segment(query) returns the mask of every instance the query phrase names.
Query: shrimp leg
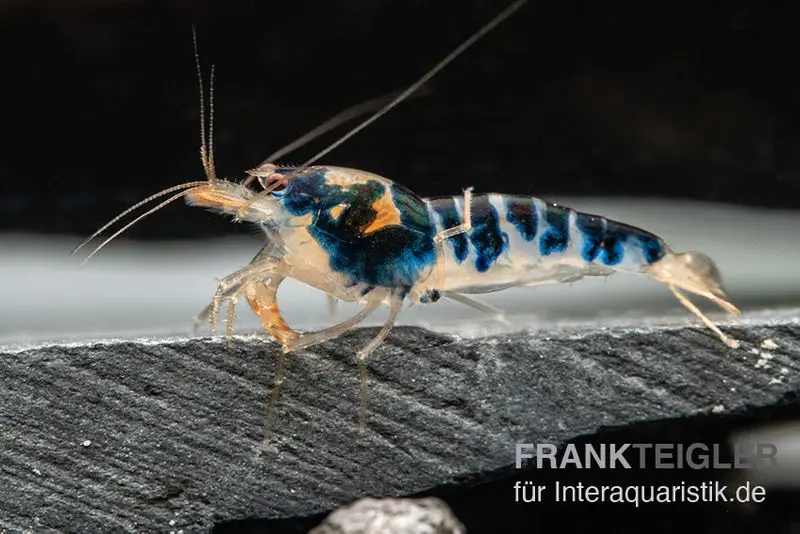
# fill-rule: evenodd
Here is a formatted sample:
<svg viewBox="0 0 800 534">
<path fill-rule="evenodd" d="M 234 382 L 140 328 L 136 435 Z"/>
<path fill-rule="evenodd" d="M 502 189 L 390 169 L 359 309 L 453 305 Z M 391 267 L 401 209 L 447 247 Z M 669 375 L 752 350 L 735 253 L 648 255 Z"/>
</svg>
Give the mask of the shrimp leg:
<svg viewBox="0 0 800 534">
<path fill-rule="evenodd" d="M 218 286 L 215 296 L 207 306 L 197 314 L 193 322 L 193 335 L 197 333 L 199 326 L 207 320 L 209 320 L 212 333 L 216 331 L 216 318 L 221 300 L 229 299 L 232 294 L 236 292 L 241 284 L 242 280 L 240 277 L 234 282 L 230 282 L 227 287 L 223 287 L 223 280 L 227 280 L 241 274 L 247 268 L 256 263 L 269 257 L 275 256 L 279 249 L 272 243 L 266 243 L 248 263 L 246 267 L 235 272 L 218 282 Z M 229 303 L 229 315 L 232 313 Z"/>
<path fill-rule="evenodd" d="M 668 288 L 681 305 L 694 314 L 713 332 L 718 336 L 721 341 L 731 348 L 737 348 L 741 345 L 739 341 L 726 335 L 691 302 L 686 296 L 682 294 L 676 286 L 668 284 Z"/>
<path fill-rule="evenodd" d="M 279 312 L 276 298 L 277 288 L 290 271 L 290 267 L 281 259 L 269 256 L 263 248 L 250 264 L 220 280 L 212 303 L 201 312 L 197 317 L 210 316 L 212 330 L 215 330 L 217 314 L 223 300 L 228 300 L 228 310 L 226 336 L 229 342 L 232 338 L 235 306 L 240 296 L 244 295 L 265 329 L 273 338 L 285 345 L 288 340 L 296 338 L 298 334 L 288 327 Z"/>
<path fill-rule="evenodd" d="M 502 310 L 469 297 L 460 293 L 449 291 L 442 292 L 442 296 L 449 299 L 477 310 L 489 314 L 493 316 L 493 318 L 505 324 L 510 324 L 506 317 L 505 312 Z"/>
<path fill-rule="evenodd" d="M 283 352 L 286 353 L 292 352 L 306 348 L 340 336 L 355 327 L 366 319 L 380 307 L 381 302 L 376 300 L 370 302 L 361 310 L 350 318 L 323 330 L 308 332 L 301 334 L 299 338 L 293 340 L 284 346 Z"/>
<path fill-rule="evenodd" d="M 312 346 L 337 337 L 352 329 L 374 312 L 380 305 L 380 301 L 372 301 L 354 316 L 331 327 L 323 330 L 301 334 L 297 337 L 289 340 L 285 343 L 282 351 L 277 355 L 278 359 L 273 391 L 268 404 L 265 416 L 265 442 L 269 441 L 272 421 L 271 416 L 278 403 L 285 378 L 285 361 L 288 353 Z"/>
<path fill-rule="evenodd" d="M 328 308 L 328 312 L 332 320 L 336 320 L 338 316 L 338 309 L 337 311 L 338 303 L 338 299 L 330 295 L 326 295 L 326 297 Z"/>
<path fill-rule="evenodd" d="M 263 327 L 271 337 L 285 346 L 292 340 L 297 339 L 300 335 L 289 327 L 281 315 L 277 301 L 277 292 L 279 286 L 285 278 L 287 273 L 284 264 L 281 262 L 276 265 L 267 265 L 261 268 L 261 264 L 257 264 L 252 275 L 255 280 L 243 282 L 242 290 L 249 305 L 260 321 Z M 260 277 L 266 273 L 265 279 Z M 265 263 L 272 264 L 268 259 Z M 263 268 L 266 272 L 259 272 Z"/>
<path fill-rule="evenodd" d="M 381 300 L 372 300 L 360 311 L 352 317 L 336 325 L 320 331 L 298 334 L 289 328 L 280 315 L 277 305 L 276 296 L 277 290 L 283 278 L 273 277 L 266 285 L 260 281 L 249 282 L 242 290 L 246 293 L 248 302 L 256 314 L 260 318 L 265 329 L 283 344 L 283 350 L 279 353 L 273 391 L 267 406 L 265 417 L 265 442 L 269 441 L 271 431 L 272 415 L 279 400 L 283 384 L 285 380 L 285 360 L 288 353 L 315 345 L 339 336 L 358 325 L 376 310 L 381 304 Z"/>
<path fill-rule="evenodd" d="M 364 347 L 357 354 L 356 359 L 359 367 L 361 378 L 361 386 L 359 418 L 359 432 L 363 433 L 365 429 L 366 425 L 367 399 L 369 379 L 366 366 L 366 360 L 371 354 L 386 338 L 395 324 L 397 318 L 402 309 L 404 301 L 404 296 L 400 296 L 395 293 L 392 296 L 390 302 L 390 311 L 389 316 L 378 334 Z"/>
<path fill-rule="evenodd" d="M 242 289 L 251 308 L 259 318 L 265 330 L 274 338 L 285 346 L 290 341 L 296 339 L 300 336 L 288 326 L 279 311 L 276 296 L 278 288 L 285 276 L 279 275 L 273 275 L 266 282 L 262 280 L 255 280 L 244 283 Z M 264 444 L 270 440 L 272 427 L 272 416 L 280 396 L 285 377 L 285 361 L 286 357 L 284 352 L 279 352 L 275 375 L 273 390 L 268 401 L 264 416 Z"/>
</svg>

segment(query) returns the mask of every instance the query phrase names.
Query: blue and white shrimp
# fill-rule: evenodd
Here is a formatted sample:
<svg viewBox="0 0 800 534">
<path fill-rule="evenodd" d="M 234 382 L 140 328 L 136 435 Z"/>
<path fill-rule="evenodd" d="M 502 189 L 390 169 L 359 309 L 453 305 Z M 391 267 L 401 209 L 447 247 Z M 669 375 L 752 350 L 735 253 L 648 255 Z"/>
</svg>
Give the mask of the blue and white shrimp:
<svg viewBox="0 0 800 534">
<path fill-rule="evenodd" d="M 674 253 L 662 239 L 644 230 L 595 215 L 586 214 L 535 198 L 489 193 L 474 195 L 471 187 L 454 197 L 424 199 L 396 182 L 363 170 L 312 164 L 403 100 L 476 40 L 528 1 L 517 0 L 415 83 L 364 122 L 298 168 L 273 163 L 282 154 L 354 114 L 350 109 L 268 158 L 239 183 L 218 178 L 214 169 L 212 134 L 206 140 L 202 80 L 197 53 L 201 90 L 201 157 L 207 180 L 173 186 L 131 207 L 96 232 L 80 247 L 125 215 L 152 200 L 176 193 L 106 239 L 89 257 L 130 226 L 174 200 L 184 197 L 188 204 L 227 214 L 240 221 L 256 224 L 263 230 L 266 243 L 247 266 L 221 279 L 212 302 L 197 318 L 210 320 L 213 330 L 221 303 L 228 302 L 228 337 L 231 333 L 237 300 L 244 298 L 268 334 L 282 346 L 271 404 L 275 404 L 283 379 L 283 355 L 339 337 L 360 324 L 381 306 L 389 306 L 389 316 L 376 336 L 356 353 L 361 377 L 360 429 L 365 430 L 367 383 L 366 360 L 387 337 L 405 305 L 433 304 L 444 297 L 489 313 L 499 311 L 468 296 L 536 284 L 574 282 L 586 276 L 605 276 L 618 272 L 641 273 L 665 284 L 682 305 L 697 315 L 725 343 L 735 348 L 738 342 L 725 335 L 680 292 L 686 291 L 708 298 L 730 313 L 740 314 L 723 289 L 719 271 L 712 260 L 700 252 Z M 282 316 L 277 301 L 278 287 L 287 277 L 320 290 L 333 299 L 364 304 L 360 312 L 325 330 L 300 333 L 290 328 Z M 250 188 L 254 180 L 261 188 Z"/>
<path fill-rule="evenodd" d="M 481 304 L 466 295 L 494 292 L 513 287 L 574 282 L 586 276 L 604 276 L 624 272 L 647 275 L 665 284 L 680 302 L 696 315 L 728 345 L 734 348 L 739 343 L 723 333 L 681 293 L 681 289 L 708 298 L 730 313 L 740 314 L 723 289 L 719 271 L 712 260 L 700 252 L 674 253 L 659 236 L 629 225 L 534 198 L 490 193 L 473 196 L 471 188 L 454 197 L 424 199 L 390 179 L 360 170 L 328 166 L 314 166 L 301 169 L 265 164 L 254 171 L 264 190 L 256 194 L 243 185 L 227 182 L 193 190 L 185 197 L 190 204 L 220 211 L 261 226 L 270 244 L 249 265 L 221 282 L 213 308 L 224 298 L 233 301 L 243 295 L 268 332 L 288 353 L 336 338 L 359 324 L 383 304 L 389 306 L 389 317 L 377 335 L 356 354 L 362 377 L 361 429 L 364 425 L 367 380 L 365 360 L 387 337 L 404 305 L 432 304 L 444 297 L 480 308 Z M 286 278 L 292 278 L 342 301 L 363 303 L 363 309 L 354 316 L 327 329 L 300 334 L 291 329 L 282 318 L 276 300 L 278 285 Z"/>
</svg>

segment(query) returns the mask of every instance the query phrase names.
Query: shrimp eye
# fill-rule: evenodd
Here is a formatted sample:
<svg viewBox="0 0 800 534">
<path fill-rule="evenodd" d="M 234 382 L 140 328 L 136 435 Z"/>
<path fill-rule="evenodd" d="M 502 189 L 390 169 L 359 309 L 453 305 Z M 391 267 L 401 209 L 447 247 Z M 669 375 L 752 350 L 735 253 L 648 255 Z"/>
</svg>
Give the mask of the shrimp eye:
<svg viewBox="0 0 800 534">
<path fill-rule="evenodd" d="M 260 177 L 259 180 L 264 190 L 274 194 L 280 194 L 285 190 L 287 183 L 287 176 L 281 173 L 274 172 L 264 177 Z"/>
</svg>

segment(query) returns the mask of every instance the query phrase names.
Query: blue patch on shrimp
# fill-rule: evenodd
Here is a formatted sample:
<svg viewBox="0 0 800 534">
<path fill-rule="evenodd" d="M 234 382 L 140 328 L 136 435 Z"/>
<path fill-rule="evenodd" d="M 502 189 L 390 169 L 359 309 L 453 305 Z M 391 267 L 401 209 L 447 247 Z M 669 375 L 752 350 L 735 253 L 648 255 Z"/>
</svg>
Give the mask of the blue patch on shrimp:
<svg viewBox="0 0 800 534">
<path fill-rule="evenodd" d="M 507 221 L 513 225 L 522 238 L 526 241 L 532 241 L 536 235 L 538 223 L 538 215 L 536 211 L 536 206 L 532 198 L 520 197 L 507 197 L 505 201 L 507 214 L 506 217 Z"/>
<path fill-rule="evenodd" d="M 582 259 L 588 263 L 598 260 L 604 265 L 613 266 L 621 263 L 625 254 L 625 243 L 627 239 L 627 234 L 621 226 L 614 222 L 599 216 L 582 213 L 576 213 L 576 226 L 585 239 L 581 252 Z"/>
<path fill-rule="evenodd" d="M 606 224 L 606 220 L 602 217 L 577 212 L 576 215 L 576 225 L 583 237 L 583 246 L 581 250 L 581 255 L 584 261 L 591 263 L 598 257 L 602 249 L 605 236 Z"/>
<path fill-rule="evenodd" d="M 436 257 L 430 222 L 422 200 L 400 189 L 392 190 L 393 198 L 403 197 L 402 207 L 381 204 L 387 191 L 384 184 L 376 180 L 367 180 L 345 187 L 326 183 L 326 168 L 294 177 L 288 184 L 282 199 L 284 208 L 293 216 L 313 215 L 313 221 L 307 230 L 329 255 L 329 265 L 333 271 L 347 275 L 351 282 L 402 289 L 404 295 L 435 262 Z M 400 224 L 382 224 L 388 218 L 378 210 L 395 209 L 400 213 Z M 334 216 L 333 209 L 341 211 Z"/>
<path fill-rule="evenodd" d="M 643 253 L 645 260 L 648 264 L 652 264 L 658 261 L 664 257 L 666 253 L 662 240 L 652 235 L 640 235 L 638 238 L 641 244 Z"/>
<path fill-rule="evenodd" d="M 591 262 L 597 259 L 606 266 L 619 265 L 623 260 L 627 249 L 634 242 L 639 242 L 645 261 L 650 265 L 664 256 L 665 250 L 662 241 L 656 236 L 638 228 L 615 221 L 611 221 L 599 216 L 581 213 L 576 214 L 576 225 L 584 237 L 584 244 L 581 254 L 585 261 Z"/>
<path fill-rule="evenodd" d="M 434 303 L 440 300 L 441 296 L 441 292 L 435 289 L 431 290 L 427 290 L 421 295 L 420 300 L 421 303 Z"/>
<path fill-rule="evenodd" d="M 298 176 L 289 181 L 284 191 L 283 206 L 291 215 L 302 216 L 312 212 L 315 208 L 329 209 L 343 202 L 348 198 L 341 186 L 327 184 L 325 180 L 326 169 L 317 169 L 310 173 Z"/>
<path fill-rule="evenodd" d="M 613 261 L 619 256 L 618 264 L 627 247 L 629 249 L 637 245 L 640 249 L 643 257 L 646 263 L 651 264 L 660 259 L 665 255 L 666 251 L 662 240 L 653 234 L 636 227 L 615 221 L 608 221 L 606 235 L 606 249 L 615 249 L 607 254 L 607 260 Z M 613 265 L 613 263 L 607 263 L 607 265 Z"/>
<path fill-rule="evenodd" d="M 545 211 L 544 215 L 549 227 L 540 237 L 540 255 L 547 256 L 556 253 L 562 253 L 567 249 L 569 242 L 569 220 L 568 216 L 569 212 L 567 208 L 556 205 L 548 204 Z"/>
<path fill-rule="evenodd" d="M 482 195 L 473 199 L 471 206 L 471 216 L 472 230 L 469 235 L 476 254 L 475 267 L 478 272 L 486 272 L 503 252 L 507 251 L 508 243 L 508 235 L 501 231 L 498 212 L 489 200 L 488 196 Z"/>
<path fill-rule="evenodd" d="M 440 222 L 441 229 L 445 230 L 462 224 L 462 220 L 456 208 L 456 204 L 453 198 L 439 198 L 435 199 L 429 199 L 429 203 L 438 217 Z M 446 240 L 453 249 L 454 256 L 459 265 L 467 258 L 469 252 L 467 236 L 463 233 L 452 237 Z"/>
<path fill-rule="evenodd" d="M 622 262 L 625 254 L 625 243 L 627 239 L 627 235 L 622 232 L 609 231 L 607 227 L 604 240 L 603 249 L 600 255 L 600 259 L 603 264 L 609 266 L 617 265 Z"/>
</svg>

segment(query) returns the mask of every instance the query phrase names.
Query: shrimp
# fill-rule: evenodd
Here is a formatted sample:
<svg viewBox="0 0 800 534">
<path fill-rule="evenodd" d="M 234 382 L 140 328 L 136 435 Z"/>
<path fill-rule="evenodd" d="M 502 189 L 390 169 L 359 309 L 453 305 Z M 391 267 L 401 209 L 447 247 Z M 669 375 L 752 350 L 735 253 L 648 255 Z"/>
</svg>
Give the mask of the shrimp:
<svg viewBox="0 0 800 534">
<path fill-rule="evenodd" d="M 328 166 L 313 166 L 299 172 L 294 167 L 261 166 L 270 181 L 286 183 L 279 191 L 266 181 L 264 185 L 269 194 L 253 197 L 242 191 L 231 196 L 248 199 L 245 212 L 238 212 L 241 205 L 219 197 L 220 191 L 191 193 L 186 199 L 190 204 L 220 209 L 263 226 L 270 242 L 281 251 L 281 260 L 259 258 L 221 283 L 214 305 L 223 297 L 233 300 L 242 293 L 271 336 L 282 343 L 284 354 L 306 348 L 342 335 L 363 321 L 382 304 L 388 305 L 391 314 L 376 337 L 356 354 L 362 378 L 361 430 L 364 424 L 367 381 L 365 360 L 388 335 L 405 301 L 413 305 L 433 303 L 445 297 L 480 308 L 481 304 L 466 295 L 490 293 L 514 287 L 556 283 L 573 283 L 587 276 L 607 276 L 620 272 L 643 274 L 665 284 L 681 304 L 694 314 L 726 344 L 735 349 L 739 342 L 727 336 L 680 291 L 687 291 L 707 298 L 732 314 L 741 314 L 724 291 L 718 267 L 707 255 L 695 251 L 676 253 L 659 237 L 643 229 L 534 198 L 490 193 L 473 196 L 469 188 L 461 196 L 426 199 L 385 178 L 360 170 Z M 281 319 L 275 298 L 278 284 L 287 276 L 320 290 L 338 300 L 364 303 L 364 308 L 353 317 L 322 331 L 297 334 Z"/>
<path fill-rule="evenodd" d="M 271 414 L 284 381 L 285 355 L 334 339 L 357 327 L 383 305 L 389 307 L 389 316 L 375 336 L 355 354 L 361 380 L 359 430 L 365 431 L 369 376 L 365 365 L 369 357 L 386 339 L 405 305 L 431 304 L 445 298 L 502 318 L 502 312 L 469 296 L 537 284 L 574 282 L 586 276 L 606 276 L 618 272 L 642 273 L 666 285 L 679 302 L 695 315 L 725 343 L 733 348 L 739 343 L 722 332 L 681 291 L 706 297 L 730 313 L 740 314 L 723 289 L 719 271 L 711 258 L 699 252 L 676 253 L 660 238 L 640 228 L 529 197 L 489 193 L 474 195 L 471 186 L 455 197 L 423 198 L 391 179 L 358 169 L 315 164 L 318 160 L 425 85 L 433 75 L 528 1 L 517 0 L 418 80 L 353 129 L 300 166 L 285 166 L 274 162 L 285 153 L 351 117 L 378 106 L 385 98 L 348 110 L 265 159 L 240 182 L 219 179 L 215 174 L 213 150 L 213 65 L 211 72 L 211 117 L 206 138 L 202 79 L 195 35 L 195 54 L 201 89 L 201 159 L 207 180 L 180 184 L 160 192 L 124 211 L 76 248 L 74 252 L 133 210 L 168 194 L 175 193 L 106 239 L 89 257 L 130 226 L 169 203 L 183 197 L 188 204 L 231 216 L 234 221 L 256 224 L 263 232 L 266 243 L 246 266 L 221 279 L 211 303 L 195 318 L 195 329 L 207 319 L 214 331 L 222 302 L 228 303 L 226 336 L 231 339 L 237 301 L 245 300 L 269 336 L 281 345 L 272 397 L 267 408 L 265 442 L 269 439 Z M 278 288 L 288 278 L 322 291 L 331 304 L 340 301 L 360 303 L 363 307 L 355 315 L 322 330 L 301 333 L 292 329 L 283 318 L 277 300 Z"/>
</svg>

